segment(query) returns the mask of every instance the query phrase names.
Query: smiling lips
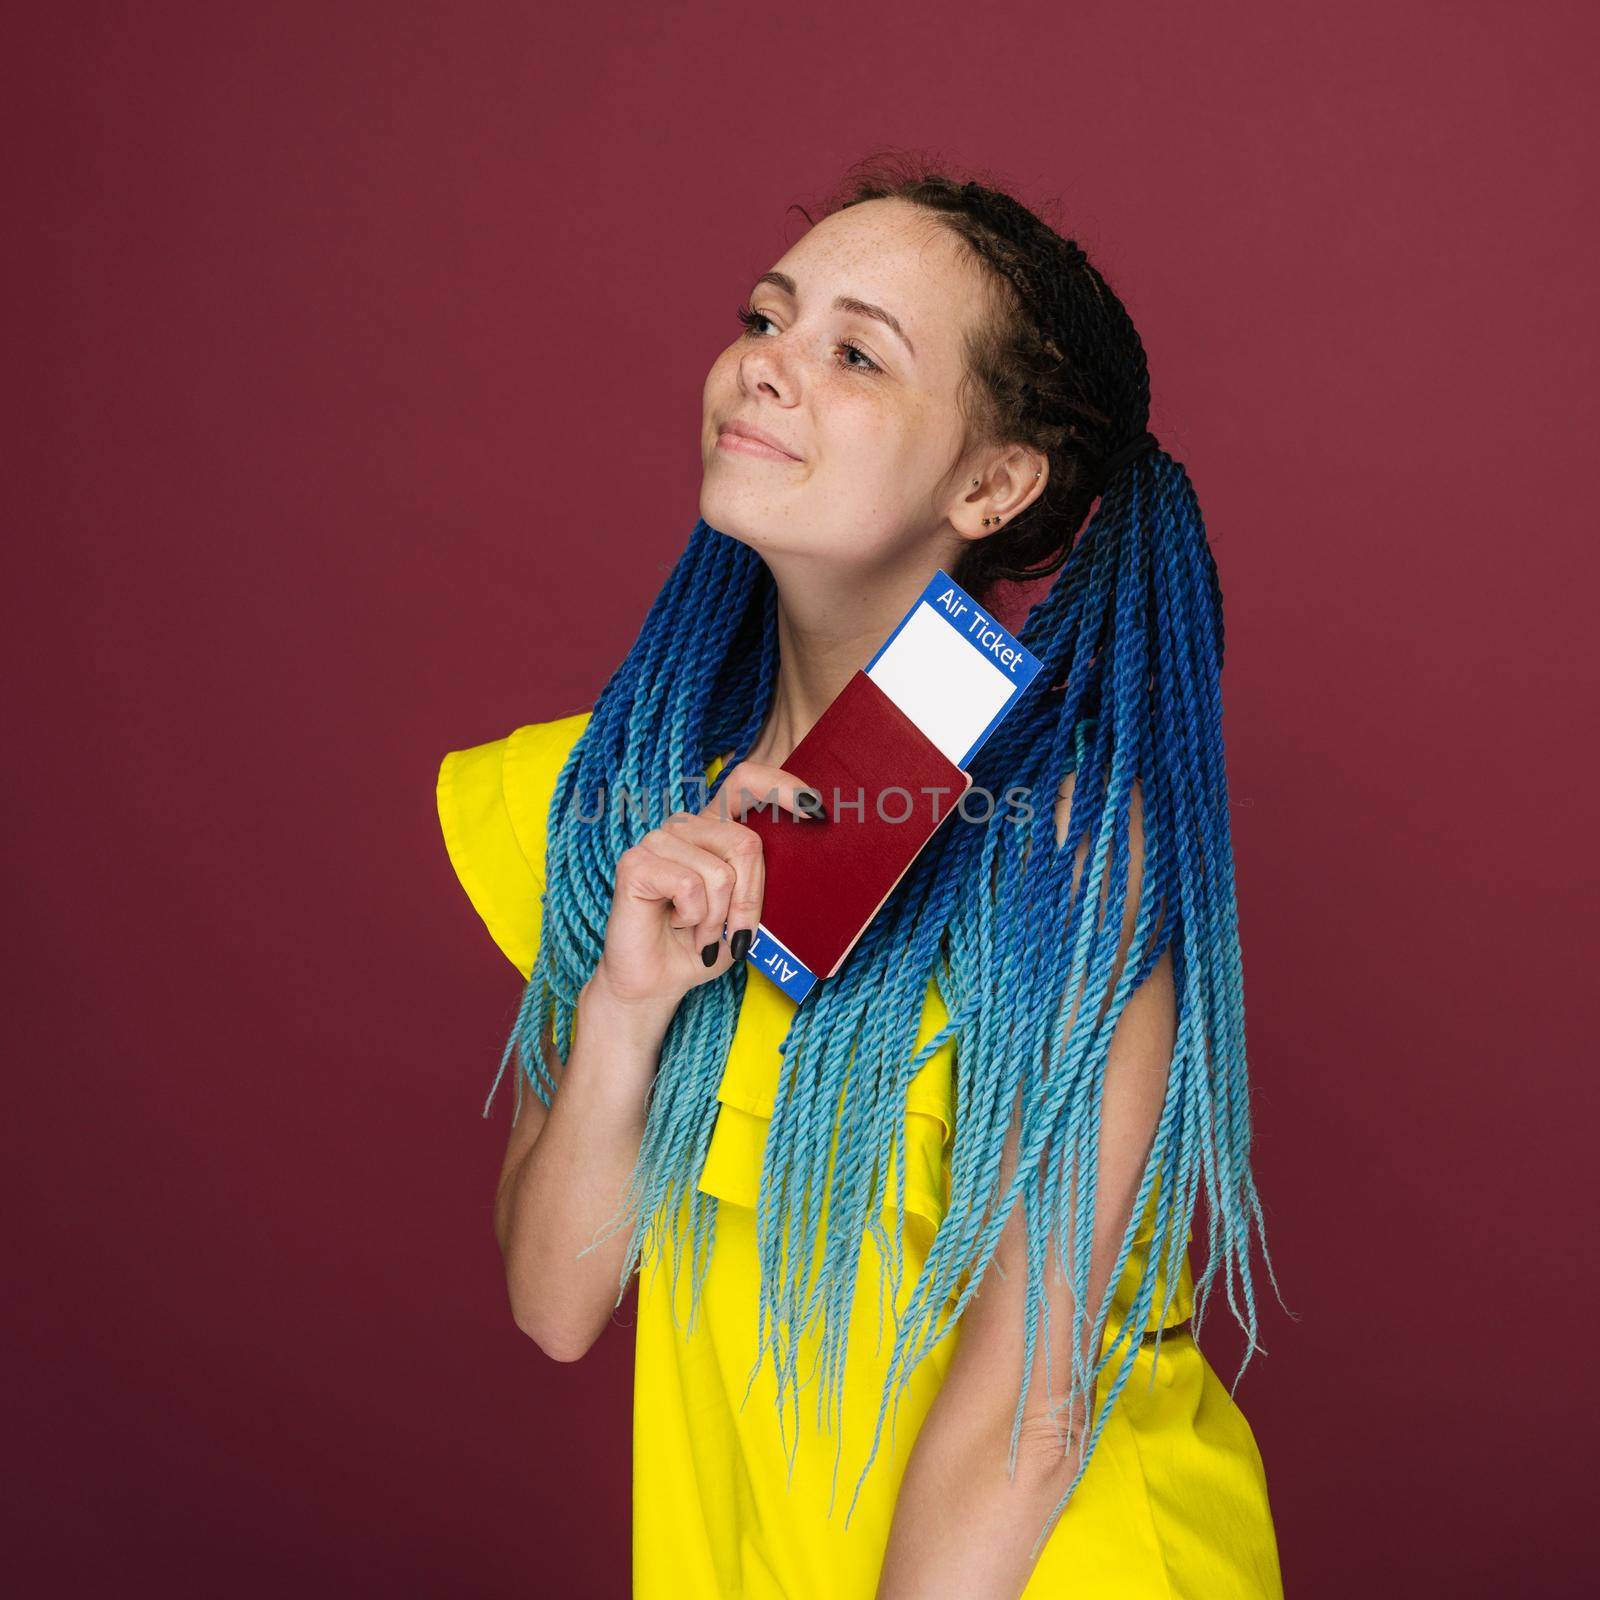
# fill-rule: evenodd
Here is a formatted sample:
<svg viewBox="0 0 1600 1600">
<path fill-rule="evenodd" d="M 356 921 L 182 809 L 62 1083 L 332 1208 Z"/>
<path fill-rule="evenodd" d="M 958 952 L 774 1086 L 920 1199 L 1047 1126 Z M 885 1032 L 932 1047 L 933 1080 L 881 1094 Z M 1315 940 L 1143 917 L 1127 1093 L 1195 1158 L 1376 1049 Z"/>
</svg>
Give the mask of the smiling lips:
<svg viewBox="0 0 1600 1600">
<path fill-rule="evenodd" d="M 800 459 L 782 445 L 773 435 L 751 424 L 735 421 L 731 421 L 723 424 L 717 440 L 717 448 L 767 459 L 795 462 Z"/>
</svg>

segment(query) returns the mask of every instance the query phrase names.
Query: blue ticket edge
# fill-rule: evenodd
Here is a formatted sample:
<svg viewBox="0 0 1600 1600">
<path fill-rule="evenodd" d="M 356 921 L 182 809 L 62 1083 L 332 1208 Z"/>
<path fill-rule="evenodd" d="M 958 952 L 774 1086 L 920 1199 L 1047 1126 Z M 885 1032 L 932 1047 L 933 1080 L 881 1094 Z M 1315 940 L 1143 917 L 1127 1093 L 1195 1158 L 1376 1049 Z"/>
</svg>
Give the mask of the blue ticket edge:
<svg viewBox="0 0 1600 1600">
<path fill-rule="evenodd" d="M 759 923 L 745 960 L 755 966 L 793 1000 L 802 1001 L 818 981 L 814 973 L 763 925 Z"/>
<path fill-rule="evenodd" d="M 1007 676 L 1012 684 L 1011 693 L 955 764 L 964 769 L 988 739 L 1041 669 L 1041 663 L 1020 641 L 943 570 L 939 569 L 863 670 L 869 673 L 924 603 L 947 624 L 979 656 Z M 995 631 L 997 650 L 1016 652 L 1015 662 L 1003 662 L 991 651 L 975 643 L 968 634 L 975 624 Z"/>
</svg>

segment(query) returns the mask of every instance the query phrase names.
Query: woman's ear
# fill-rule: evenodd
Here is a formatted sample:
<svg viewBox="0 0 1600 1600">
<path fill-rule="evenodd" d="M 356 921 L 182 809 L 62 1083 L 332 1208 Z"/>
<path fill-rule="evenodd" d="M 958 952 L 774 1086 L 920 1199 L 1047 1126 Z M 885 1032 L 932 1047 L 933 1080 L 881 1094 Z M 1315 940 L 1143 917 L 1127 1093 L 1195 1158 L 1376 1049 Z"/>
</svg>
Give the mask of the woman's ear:
<svg viewBox="0 0 1600 1600">
<path fill-rule="evenodd" d="M 1048 456 L 1030 447 L 1015 445 L 978 469 L 980 476 L 969 472 L 947 516 L 953 528 L 964 539 L 979 539 L 1001 530 L 1041 494 L 1049 472 Z"/>
</svg>

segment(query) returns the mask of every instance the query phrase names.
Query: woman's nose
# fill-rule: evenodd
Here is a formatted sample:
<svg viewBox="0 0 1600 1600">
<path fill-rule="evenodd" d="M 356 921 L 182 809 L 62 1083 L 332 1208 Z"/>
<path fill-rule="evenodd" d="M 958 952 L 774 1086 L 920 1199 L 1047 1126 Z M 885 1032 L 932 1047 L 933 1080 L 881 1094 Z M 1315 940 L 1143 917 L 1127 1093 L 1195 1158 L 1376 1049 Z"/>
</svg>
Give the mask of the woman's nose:
<svg viewBox="0 0 1600 1600">
<path fill-rule="evenodd" d="M 792 397 L 797 384 L 787 352 L 777 350 L 778 340 L 769 338 L 760 341 L 743 355 L 740 362 L 740 384 L 748 394 L 764 389 L 780 400 L 789 401 Z"/>
</svg>

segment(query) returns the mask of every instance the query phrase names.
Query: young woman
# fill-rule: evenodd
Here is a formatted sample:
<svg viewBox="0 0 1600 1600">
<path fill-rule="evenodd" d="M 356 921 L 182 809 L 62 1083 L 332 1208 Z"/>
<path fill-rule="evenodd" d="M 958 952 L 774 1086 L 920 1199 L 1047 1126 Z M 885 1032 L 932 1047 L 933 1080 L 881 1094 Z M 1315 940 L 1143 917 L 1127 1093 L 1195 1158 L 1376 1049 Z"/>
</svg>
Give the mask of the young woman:
<svg viewBox="0 0 1600 1600">
<path fill-rule="evenodd" d="M 519 1092 L 494 1213 L 516 1322 L 553 1359 L 576 1360 L 589 1349 L 638 1271 L 632 1564 L 637 1597 L 861 1597 L 1277 1597 L 1282 1589 L 1263 1467 L 1249 1426 L 1195 1341 L 1216 1274 L 1255 1349 L 1251 1228 L 1266 1240 L 1254 1179 L 1219 685 L 1223 646 L 1220 588 L 1188 476 L 1148 433 L 1147 360 L 1128 314 L 1081 249 L 1002 191 L 879 167 L 864 174 L 755 285 L 704 385 L 700 518 L 630 651 L 590 708 L 448 756 L 439 775 L 439 811 L 452 861 L 474 905 L 528 984 L 511 1040 Z M 840 969 L 798 1005 L 742 959 L 762 910 L 762 852 L 747 809 L 771 798 L 805 827 L 848 827 L 784 760 L 941 567 L 981 601 L 997 579 L 1058 574 L 1019 635 L 1044 668 L 973 762 L 974 784 L 1035 799 L 949 817 Z M 1209 1255 L 1197 1286 L 1186 1250 L 1203 1185 Z"/>
</svg>

